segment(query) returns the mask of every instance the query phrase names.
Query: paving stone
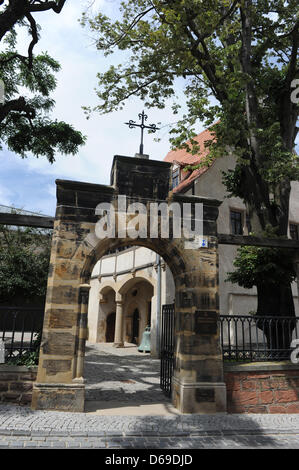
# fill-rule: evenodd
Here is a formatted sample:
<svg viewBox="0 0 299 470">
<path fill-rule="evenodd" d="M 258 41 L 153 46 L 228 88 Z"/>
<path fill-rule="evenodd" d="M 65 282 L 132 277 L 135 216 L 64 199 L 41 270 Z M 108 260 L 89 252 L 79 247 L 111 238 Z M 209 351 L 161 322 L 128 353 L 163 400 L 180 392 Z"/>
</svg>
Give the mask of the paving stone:
<svg viewBox="0 0 299 470">
<path fill-rule="evenodd" d="M 29 436 L 31 435 L 31 431 L 27 430 L 13 430 L 11 434 L 13 436 Z"/>
<path fill-rule="evenodd" d="M 189 415 L 171 414 L 160 416 L 128 416 L 124 415 L 106 416 L 88 412 L 78 413 L 47 411 L 34 411 L 28 406 L 20 406 L 0 403 L 0 448 L 32 447 L 43 448 L 81 448 L 82 444 L 87 448 L 134 449 L 146 448 L 161 449 L 230 448 L 299 448 L 299 414 L 254 414 Z M 157 372 L 158 360 L 153 360 L 148 356 L 139 356 L 137 369 L 134 354 L 125 352 L 127 356 L 124 361 L 124 350 L 116 349 L 111 359 L 108 346 L 103 349 L 88 345 L 86 361 L 87 367 L 87 395 L 101 389 L 110 394 L 112 383 L 116 385 L 115 396 L 120 398 L 119 391 L 125 396 L 126 404 L 131 404 L 130 399 L 136 400 L 141 393 L 142 398 L 150 405 L 149 394 L 152 390 L 156 400 L 158 396 L 169 405 L 169 400 L 161 394 Z M 101 367 L 94 367 L 93 362 L 104 360 L 110 364 L 111 378 L 103 377 Z M 129 382 L 121 382 L 124 373 Z M 138 368 L 140 376 L 135 377 Z"/>
<path fill-rule="evenodd" d="M 55 448 L 66 448 L 66 444 L 67 446 L 66 442 L 63 442 L 62 441 L 58 442 L 52 443 L 52 447 Z"/>
<path fill-rule="evenodd" d="M 8 443 L 6 442 L 0 442 L 0 449 L 4 448 L 8 448 Z"/>
<path fill-rule="evenodd" d="M 24 443 L 23 441 L 17 442 L 19 441 L 10 441 L 9 443 L 9 447 L 12 448 L 24 448 Z"/>
<path fill-rule="evenodd" d="M 35 448 L 39 447 L 39 443 L 36 441 L 28 441 L 23 444 L 25 444 L 25 448 L 27 448 L 31 447 Z"/>
</svg>

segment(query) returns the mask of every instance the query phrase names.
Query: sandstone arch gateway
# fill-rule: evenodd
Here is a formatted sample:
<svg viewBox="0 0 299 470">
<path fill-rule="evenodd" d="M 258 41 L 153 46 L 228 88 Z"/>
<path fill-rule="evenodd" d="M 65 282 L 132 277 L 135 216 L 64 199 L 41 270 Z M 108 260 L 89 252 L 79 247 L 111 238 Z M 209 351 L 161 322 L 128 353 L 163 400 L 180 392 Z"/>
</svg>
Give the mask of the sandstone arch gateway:
<svg viewBox="0 0 299 470">
<path fill-rule="evenodd" d="M 57 180 L 57 207 L 54 227 L 44 323 L 37 379 L 33 389 L 32 408 L 39 409 L 69 411 L 84 411 L 84 348 L 87 328 L 87 312 L 90 275 L 95 264 L 107 251 L 121 246 L 138 245 L 147 247 L 161 255 L 172 271 L 175 284 L 175 356 L 172 399 L 174 406 L 184 413 L 213 413 L 226 411 L 226 388 L 223 379 L 223 364 L 219 338 L 218 316 L 219 312 L 218 285 L 218 252 L 216 223 L 220 201 L 173 194 L 171 190 L 171 163 L 120 156 L 114 156 L 111 174 L 111 185 L 107 186 L 77 182 Z M 171 232 L 168 238 L 150 238 L 148 234 L 143 238 L 119 238 L 116 230 L 115 238 L 98 239 L 95 233 L 95 227 L 99 218 L 95 210 L 99 203 L 111 203 L 115 208 L 116 219 L 121 216 L 117 203 L 118 195 L 126 196 L 127 205 L 133 202 L 144 203 L 148 209 L 151 202 L 172 204 L 197 203 L 203 204 L 203 233 L 208 242 L 208 248 L 186 248 L 186 237 L 174 238 Z M 192 223 L 196 222 L 193 210 Z M 149 209 L 144 217 L 149 218 Z"/>
</svg>

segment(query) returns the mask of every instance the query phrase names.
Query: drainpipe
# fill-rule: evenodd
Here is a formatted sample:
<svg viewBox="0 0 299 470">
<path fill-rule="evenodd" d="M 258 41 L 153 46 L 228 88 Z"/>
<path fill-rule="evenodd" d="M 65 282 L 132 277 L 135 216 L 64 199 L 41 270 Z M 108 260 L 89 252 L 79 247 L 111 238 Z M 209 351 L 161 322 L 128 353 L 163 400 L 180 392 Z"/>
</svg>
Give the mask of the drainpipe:
<svg viewBox="0 0 299 470">
<path fill-rule="evenodd" d="M 157 307 L 156 328 L 156 342 L 157 354 L 160 359 L 160 335 L 161 315 L 161 260 L 159 255 L 157 253 L 156 257 L 157 275 Z"/>
</svg>

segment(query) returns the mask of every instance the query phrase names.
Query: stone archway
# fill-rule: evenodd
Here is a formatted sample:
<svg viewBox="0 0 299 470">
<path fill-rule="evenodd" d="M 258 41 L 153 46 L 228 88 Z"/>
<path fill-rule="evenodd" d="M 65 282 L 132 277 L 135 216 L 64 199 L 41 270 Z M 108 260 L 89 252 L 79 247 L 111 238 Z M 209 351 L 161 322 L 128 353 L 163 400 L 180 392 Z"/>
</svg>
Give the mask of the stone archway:
<svg viewBox="0 0 299 470">
<path fill-rule="evenodd" d="M 95 262 L 109 250 L 124 246 L 135 245 L 145 246 L 162 256 L 172 272 L 176 289 L 175 304 L 175 357 L 172 402 L 182 413 L 213 413 L 226 411 L 226 390 L 223 378 L 223 368 L 217 319 L 219 312 L 218 289 L 218 251 L 216 223 L 219 201 L 189 196 L 174 195 L 171 191 L 171 167 L 170 163 L 116 156 L 113 163 L 110 186 L 57 180 L 57 207 L 54 227 L 43 332 L 37 378 L 33 391 L 32 408 L 73 411 L 84 411 L 84 390 L 83 369 L 87 322 L 88 295 L 90 286 L 88 282 Z M 150 238 L 149 233 L 143 238 L 131 239 L 118 232 L 120 218 L 128 218 L 127 207 L 133 202 L 148 204 L 152 202 L 177 203 L 181 206 L 185 203 L 203 205 L 203 232 L 209 248 L 188 248 L 185 243 L 189 238 L 177 238 L 170 232 L 169 238 Z M 115 209 L 117 230 L 114 238 L 97 239 L 94 228 L 99 218 L 96 213 L 98 203 L 111 203 Z M 119 208 L 118 195 L 126 195 L 126 206 Z M 145 216 L 150 228 L 150 214 L 149 209 Z M 120 302 L 116 297 L 116 309 L 120 308 Z M 161 227 L 161 215 L 157 223 Z M 192 212 L 192 222 L 196 221 Z"/>
</svg>

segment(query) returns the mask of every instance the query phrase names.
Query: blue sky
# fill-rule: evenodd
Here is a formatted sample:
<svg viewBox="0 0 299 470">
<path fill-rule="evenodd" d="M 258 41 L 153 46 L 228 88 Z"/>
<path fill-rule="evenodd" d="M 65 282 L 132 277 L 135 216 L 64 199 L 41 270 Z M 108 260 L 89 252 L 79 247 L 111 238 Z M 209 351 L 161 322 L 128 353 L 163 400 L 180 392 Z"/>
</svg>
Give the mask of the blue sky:
<svg viewBox="0 0 299 470">
<path fill-rule="evenodd" d="M 42 28 L 40 41 L 35 48 L 35 53 L 46 51 L 61 63 L 62 69 L 57 75 L 58 85 L 53 96 L 57 104 L 52 117 L 68 122 L 87 136 L 87 144 L 81 148 L 76 156 L 57 155 L 57 161 L 52 165 L 44 158 L 38 159 L 29 155 L 25 160 L 5 150 L 1 152 L 0 169 L 0 204 L 11 206 L 54 216 L 56 204 L 56 190 L 55 179 L 68 179 L 103 184 L 110 184 L 110 172 L 113 156 L 117 154 L 132 156 L 138 151 L 140 139 L 140 130 L 129 129 L 124 123 L 132 119 L 138 121 L 138 115 L 143 109 L 143 103 L 132 97 L 127 103 L 123 111 L 101 116 L 96 112 L 87 121 L 81 106 L 94 106 L 99 103 L 95 91 L 97 83 L 96 74 L 107 69 L 112 59 L 105 58 L 102 53 L 96 51 L 88 30 L 81 27 L 78 21 L 86 4 L 92 4 L 95 11 L 99 9 L 109 16 L 116 16 L 115 0 L 68 0 L 60 15 L 50 12 L 35 14 L 35 18 Z M 170 150 L 169 137 L 169 124 L 174 123 L 180 116 L 174 116 L 170 105 L 164 110 L 152 109 L 147 111 L 149 124 L 161 122 L 161 130 L 155 135 L 145 135 L 145 153 L 149 153 L 151 159 L 162 160 Z M 26 54 L 30 38 L 22 31 L 19 38 L 20 52 Z M 178 92 L 181 104 L 184 102 L 182 88 L 179 83 Z M 114 53 L 113 59 L 117 65 L 124 58 Z M 153 141 L 155 136 L 161 138 L 160 142 Z M 203 129 L 199 125 L 198 132 Z"/>
<path fill-rule="evenodd" d="M 87 143 L 76 156 L 66 156 L 58 155 L 56 162 L 52 165 L 44 158 L 37 159 L 29 155 L 25 160 L 5 150 L 1 152 L 0 193 L 0 204 L 8 205 L 49 215 L 55 215 L 56 200 L 55 195 L 56 190 L 55 179 L 68 179 L 103 184 L 110 184 L 110 172 L 113 156 L 117 154 L 132 156 L 139 150 L 140 131 L 130 129 L 123 123 L 132 119 L 138 121 L 138 115 L 143 109 L 143 103 L 133 97 L 127 104 L 123 111 L 102 116 L 95 112 L 88 121 L 81 107 L 90 105 L 95 106 L 98 102 L 94 89 L 97 83 L 96 74 L 108 67 L 109 60 L 95 50 L 89 32 L 81 27 L 78 20 L 86 2 L 75 0 L 68 0 L 60 15 L 50 12 L 35 14 L 36 19 L 42 28 L 40 41 L 34 52 L 45 51 L 61 63 L 62 69 L 57 75 L 58 85 L 53 96 L 56 102 L 56 107 L 53 113 L 54 117 L 72 124 L 77 129 L 87 136 Z M 170 105 L 164 110 L 148 109 L 148 123 L 161 123 L 161 130 L 155 135 L 145 135 L 145 153 L 149 153 L 151 159 L 162 160 L 170 149 L 168 132 L 169 128 L 162 127 L 178 119 L 173 115 Z M 99 8 L 107 14 L 111 14 L 114 3 L 109 0 L 95 0 L 94 9 Z M 20 50 L 25 54 L 30 39 L 23 32 L 20 36 Z M 161 138 L 160 142 L 153 141 L 155 136 Z M 114 60 L 118 63 L 117 55 Z"/>
</svg>

